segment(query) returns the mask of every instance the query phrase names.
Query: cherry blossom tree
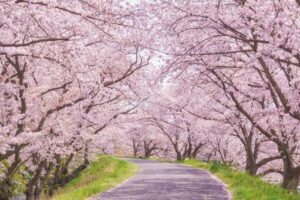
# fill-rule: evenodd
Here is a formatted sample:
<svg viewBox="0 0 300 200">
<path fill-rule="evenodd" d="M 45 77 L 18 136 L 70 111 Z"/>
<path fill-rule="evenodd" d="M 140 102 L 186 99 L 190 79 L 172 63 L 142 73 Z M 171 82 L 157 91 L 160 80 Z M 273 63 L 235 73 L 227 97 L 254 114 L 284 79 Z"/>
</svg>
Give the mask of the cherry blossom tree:
<svg viewBox="0 0 300 200">
<path fill-rule="evenodd" d="M 10 199 L 13 192 L 15 174 L 22 169 L 24 177 L 29 177 L 26 188 L 27 199 L 38 199 L 46 187 L 50 196 L 59 187 L 65 185 L 87 167 L 92 155 L 96 152 L 97 141 L 93 140 L 96 135 L 107 128 L 110 123 L 121 115 L 125 115 L 135 109 L 137 104 L 131 102 L 134 94 L 128 84 L 134 81 L 134 74 L 149 64 L 149 56 L 139 47 L 138 32 L 134 22 L 134 13 L 128 9 L 128 5 L 114 1 L 80 1 L 76 2 L 58 1 L 21 1 L 1 1 L 0 31 L 3 36 L 0 42 L 0 60 L 1 64 L 0 73 L 1 112 L 0 123 L 1 138 L 0 155 L 1 166 L 0 195 L 2 199 Z"/>
<path fill-rule="evenodd" d="M 299 91 L 298 87 L 299 59 L 299 43 L 296 38 L 299 37 L 299 22 L 298 18 L 299 10 L 299 2 L 294 0 L 278 1 L 219 1 L 199 1 L 186 2 L 164 1 L 149 6 L 151 11 L 161 20 L 162 33 L 166 36 L 163 39 L 166 44 L 163 48 L 166 54 L 175 58 L 169 62 L 165 70 L 175 77 L 190 71 L 198 73 L 193 76 L 202 79 L 202 83 L 213 83 L 223 95 L 230 107 L 234 107 L 235 111 L 244 120 L 251 124 L 249 130 L 254 129 L 266 139 L 274 143 L 279 151 L 283 164 L 283 181 L 282 186 L 294 191 L 299 183 L 298 133 Z M 168 40 L 173 42 L 168 44 Z"/>
</svg>

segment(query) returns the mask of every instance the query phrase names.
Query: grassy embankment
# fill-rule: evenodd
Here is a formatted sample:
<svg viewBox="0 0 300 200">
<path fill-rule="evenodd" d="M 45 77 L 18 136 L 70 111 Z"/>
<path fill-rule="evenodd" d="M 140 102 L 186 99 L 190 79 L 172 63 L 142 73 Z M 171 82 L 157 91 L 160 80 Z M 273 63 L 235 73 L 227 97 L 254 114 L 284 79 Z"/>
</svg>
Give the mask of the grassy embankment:
<svg viewBox="0 0 300 200">
<path fill-rule="evenodd" d="M 134 165 L 125 161 L 121 160 L 108 156 L 100 156 L 98 160 L 92 162 L 90 166 L 80 174 L 80 176 L 76 178 L 63 188 L 58 191 L 50 200 L 82 200 L 100 193 L 116 186 L 131 176 L 133 176 L 139 169 Z"/>
<path fill-rule="evenodd" d="M 227 184 L 228 188 L 231 193 L 234 200 L 300 200 L 300 194 L 289 193 L 289 192 L 281 188 L 277 185 L 270 184 L 265 182 L 260 178 L 251 176 L 244 172 L 241 172 L 230 168 L 230 167 L 226 166 L 216 163 L 205 163 L 200 161 L 194 160 L 188 160 L 183 163 L 195 167 L 205 169 L 209 171 L 215 175 L 220 179 Z"/>
</svg>

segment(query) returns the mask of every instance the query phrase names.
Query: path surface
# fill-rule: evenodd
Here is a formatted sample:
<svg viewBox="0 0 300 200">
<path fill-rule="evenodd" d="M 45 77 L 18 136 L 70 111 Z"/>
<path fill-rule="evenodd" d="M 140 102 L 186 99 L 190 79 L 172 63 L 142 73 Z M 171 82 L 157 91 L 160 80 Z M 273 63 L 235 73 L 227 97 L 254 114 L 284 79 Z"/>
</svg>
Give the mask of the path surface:
<svg viewBox="0 0 300 200">
<path fill-rule="evenodd" d="M 138 165 L 141 169 L 138 174 L 119 186 L 107 192 L 103 193 L 99 196 L 92 200 L 229 200 L 230 198 L 228 193 L 224 185 L 213 177 L 206 171 L 171 163 L 163 163 L 154 161 L 133 159 L 129 159 L 127 160 Z"/>
</svg>

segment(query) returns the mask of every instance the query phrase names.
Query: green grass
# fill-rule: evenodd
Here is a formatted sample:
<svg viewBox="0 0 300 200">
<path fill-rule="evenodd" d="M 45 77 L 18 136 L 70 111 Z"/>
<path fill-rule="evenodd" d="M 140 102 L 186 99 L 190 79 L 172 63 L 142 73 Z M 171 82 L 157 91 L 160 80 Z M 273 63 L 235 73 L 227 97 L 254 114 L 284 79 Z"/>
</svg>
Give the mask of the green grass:
<svg viewBox="0 0 300 200">
<path fill-rule="evenodd" d="M 91 197 L 102 192 L 114 187 L 136 173 L 138 170 L 136 166 L 123 160 L 119 160 L 109 156 L 100 156 L 98 160 L 92 162 L 90 166 L 80 174 L 80 176 L 76 178 L 63 188 L 58 191 L 50 200 L 83 200 L 89 197 Z"/>
<path fill-rule="evenodd" d="M 260 178 L 251 176 L 246 173 L 235 170 L 227 166 L 222 165 L 217 163 L 205 163 L 200 161 L 194 160 L 188 160 L 183 163 L 195 167 L 205 169 L 211 172 L 227 184 L 228 188 L 232 194 L 233 200 L 300 200 L 300 194 L 289 193 L 288 191 L 281 188 L 277 185 L 270 184 L 265 182 Z"/>
</svg>

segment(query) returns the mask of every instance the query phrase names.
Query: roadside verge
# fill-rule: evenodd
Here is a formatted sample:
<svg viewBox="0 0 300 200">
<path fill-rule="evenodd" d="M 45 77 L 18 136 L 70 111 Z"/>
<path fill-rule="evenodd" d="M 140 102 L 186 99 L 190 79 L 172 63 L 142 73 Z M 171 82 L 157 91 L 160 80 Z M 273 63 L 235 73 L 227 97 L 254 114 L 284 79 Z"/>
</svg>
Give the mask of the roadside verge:
<svg viewBox="0 0 300 200">
<path fill-rule="evenodd" d="M 91 163 L 89 167 L 80 174 L 80 176 L 71 181 L 69 184 L 62 188 L 50 199 L 53 200 L 83 200 L 87 198 L 92 197 L 110 189 L 116 186 L 137 173 L 138 167 L 132 163 L 109 156 L 99 156 L 99 158 Z"/>
<path fill-rule="evenodd" d="M 287 190 L 282 189 L 279 185 L 275 185 L 267 183 L 260 178 L 251 176 L 247 173 L 235 170 L 227 166 L 217 163 L 206 163 L 196 160 L 185 160 L 184 164 L 194 167 L 204 169 L 209 171 L 216 176 L 226 184 L 232 196 L 232 200 L 252 200 L 256 199 L 263 200 L 300 200 L 300 194 L 289 193 Z"/>
</svg>

